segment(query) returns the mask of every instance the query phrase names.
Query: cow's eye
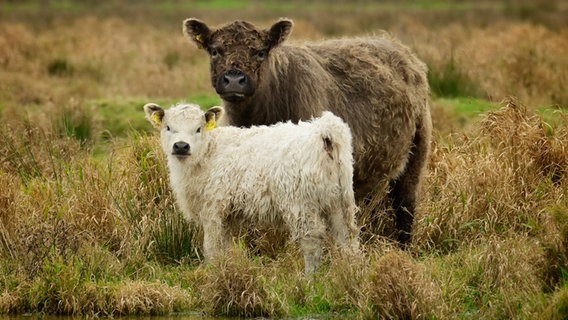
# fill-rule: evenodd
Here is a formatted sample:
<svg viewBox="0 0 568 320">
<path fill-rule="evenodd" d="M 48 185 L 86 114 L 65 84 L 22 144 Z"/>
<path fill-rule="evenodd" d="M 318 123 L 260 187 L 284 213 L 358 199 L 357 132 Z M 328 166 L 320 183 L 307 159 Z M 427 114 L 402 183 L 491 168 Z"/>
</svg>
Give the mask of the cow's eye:
<svg viewBox="0 0 568 320">
<path fill-rule="evenodd" d="M 166 130 L 169 131 L 171 130 L 169 126 L 166 126 Z"/>
<path fill-rule="evenodd" d="M 268 53 L 266 49 L 262 49 L 262 50 L 257 51 L 255 55 L 257 59 L 262 60 L 264 60 L 266 58 L 267 54 Z"/>
<path fill-rule="evenodd" d="M 220 55 L 219 51 L 215 48 L 210 48 L 210 53 L 211 57 L 216 57 Z"/>
<path fill-rule="evenodd" d="M 199 127 L 196 131 L 196 133 L 200 133 L 201 131 L 201 127 Z"/>
</svg>

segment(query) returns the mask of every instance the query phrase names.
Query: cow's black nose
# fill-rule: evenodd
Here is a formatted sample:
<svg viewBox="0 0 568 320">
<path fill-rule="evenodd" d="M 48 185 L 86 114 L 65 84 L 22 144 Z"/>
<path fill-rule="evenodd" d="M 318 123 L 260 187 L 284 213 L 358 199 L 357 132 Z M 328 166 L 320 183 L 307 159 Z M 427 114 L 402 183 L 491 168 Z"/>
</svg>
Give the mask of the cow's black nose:
<svg viewBox="0 0 568 320">
<path fill-rule="evenodd" d="M 245 73 L 240 70 L 236 69 L 232 69 L 227 72 L 221 75 L 218 79 L 216 84 L 216 88 L 217 92 L 221 94 L 226 93 L 251 95 L 254 91 L 250 77 Z"/>
<path fill-rule="evenodd" d="M 190 150 L 190 146 L 188 143 L 181 141 L 177 141 L 179 142 L 174 143 L 173 148 L 173 154 L 178 155 L 188 155 Z"/>
<path fill-rule="evenodd" d="M 242 86 L 246 84 L 246 79 L 245 75 L 237 74 L 225 74 L 223 78 L 223 84 L 226 86 Z"/>
<path fill-rule="evenodd" d="M 248 77 L 244 73 L 240 72 L 229 72 L 222 76 L 222 84 L 221 82 L 222 91 L 224 92 L 245 93 L 248 89 L 249 84 Z"/>
</svg>

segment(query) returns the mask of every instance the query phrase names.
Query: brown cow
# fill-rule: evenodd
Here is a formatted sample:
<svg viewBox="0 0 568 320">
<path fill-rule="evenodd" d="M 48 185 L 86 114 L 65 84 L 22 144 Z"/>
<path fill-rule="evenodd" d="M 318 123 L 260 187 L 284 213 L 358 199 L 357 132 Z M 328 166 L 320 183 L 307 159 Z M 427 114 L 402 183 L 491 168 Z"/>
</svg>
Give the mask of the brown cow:
<svg viewBox="0 0 568 320">
<path fill-rule="evenodd" d="M 295 45 L 283 44 L 291 32 L 293 22 L 286 19 L 279 20 L 268 29 L 260 29 L 245 21 L 237 21 L 212 29 L 198 19 L 192 18 L 184 21 L 184 32 L 192 42 L 209 53 L 212 85 L 223 100 L 229 124 L 239 126 L 270 124 L 287 120 L 308 120 L 328 110 L 344 119 L 352 129 L 355 165 L 354 180 L 356 197 L 360 201 L 368 200 L 377 188 L 389 182 L 392 205 L 396 212 L 396 224 L 399 242 L 404 245 L 410 240 L 418 188 L 428 156 L 432 125 L 428 102 L 429 88 L 427 81 L 427 67 L 405 46 L 391 37 L 383 36 L 331 40 Z"/>
</svg>

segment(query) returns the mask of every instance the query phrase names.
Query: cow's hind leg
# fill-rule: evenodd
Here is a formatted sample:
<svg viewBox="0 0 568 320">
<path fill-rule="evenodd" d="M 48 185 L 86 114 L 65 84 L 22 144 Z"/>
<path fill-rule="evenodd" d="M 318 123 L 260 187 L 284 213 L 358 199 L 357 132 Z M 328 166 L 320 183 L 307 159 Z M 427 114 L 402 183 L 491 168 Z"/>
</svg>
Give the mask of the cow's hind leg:
<svg viewBox="0 0 568 320">
<path fill-rule="evenodd" d="M 412 145 L 408 162 L 404 172 L 395 180 L 391 182 L 391 190 L 389 194 L 392 201 L 392 205 L 396 216 L 395 221 L 398 234 L 397 239 L 403 248 L 411 241 L 412 229 L 416 208 L 416 204 L 419 186 L 422 174 L 427 162 L 429 151 L 431 135 L 431 122 L 429 114 L 424 119 L 422 124 L 418 126 Z"/>
</svg>

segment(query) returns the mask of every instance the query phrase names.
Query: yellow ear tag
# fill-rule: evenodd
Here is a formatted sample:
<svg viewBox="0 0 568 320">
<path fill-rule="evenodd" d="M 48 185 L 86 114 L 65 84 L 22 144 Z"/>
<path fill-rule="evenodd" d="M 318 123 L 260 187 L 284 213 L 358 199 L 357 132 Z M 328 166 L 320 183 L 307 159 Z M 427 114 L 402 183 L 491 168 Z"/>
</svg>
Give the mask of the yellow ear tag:
<svg viewBox="0 0 568 320">
<path fill-rule="evenodd" d="M 217 125 L 216 121 L 214 117 L 213 117 L 206 123 L 205 130 L 208 131 L 209 131 L 215 128 Z"/>
<path fill-rule="evenodd" d="M 203 43 L 203 35 L 201 34 L 197 34 L 199 35 L 196 35 L 195 39 L 200 43 Z"/>
<path fill-rule="evenodd" d="M 161 120 L 157 112 L 156 112 L 152 114 L 151 119 L 156 126 L 161 124 Z"/>
</svg>

